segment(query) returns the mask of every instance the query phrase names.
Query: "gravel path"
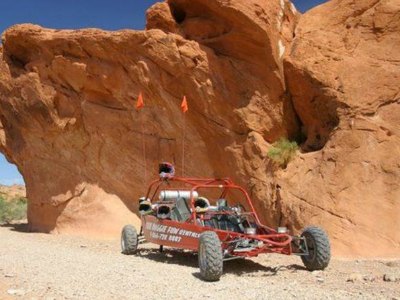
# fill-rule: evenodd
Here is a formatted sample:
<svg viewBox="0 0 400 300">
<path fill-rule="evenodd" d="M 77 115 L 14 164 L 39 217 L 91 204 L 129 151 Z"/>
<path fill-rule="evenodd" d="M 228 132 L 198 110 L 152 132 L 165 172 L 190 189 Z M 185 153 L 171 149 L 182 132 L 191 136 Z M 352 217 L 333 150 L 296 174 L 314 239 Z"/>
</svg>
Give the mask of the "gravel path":
<svg viewBox="0 0 400 300">
<path fill-rule="evenodd" d="M 0 299 L 141 299 L 145 297 L 149 299 L 208 299 L 293 299 L 400 299 L 400 261 L 386 261 L 380 260 L 370 261 L 342 260 L 334 259 L 328 269 L 322 272 L 309 272 L 303 269 L 300 258 L 274 255 L 267 255 L 251 260 L 229 261 L 224 264 L 224 275 L 218 283 L 208 283 L 200 280 L 196 256 L 188 252 L 167 250 L 160 254 L 156 246 L 144 243 L 138 256 L 127 256 L 120 254 L 119 241 L 97 241 L 65 236 L 22 232 L 17 230 L 13 227 L 0 227 Z M 388 282 L 383 280 L 384 274 L 393 282 Z"/>
</svg>

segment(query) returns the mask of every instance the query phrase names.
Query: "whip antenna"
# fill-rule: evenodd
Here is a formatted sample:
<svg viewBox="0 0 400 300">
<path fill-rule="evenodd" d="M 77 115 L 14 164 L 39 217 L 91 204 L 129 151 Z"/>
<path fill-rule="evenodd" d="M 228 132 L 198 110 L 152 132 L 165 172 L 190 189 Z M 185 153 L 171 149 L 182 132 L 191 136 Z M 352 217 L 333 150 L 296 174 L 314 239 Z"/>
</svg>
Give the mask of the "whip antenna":
<svg viewBox="0 0 400 300">
<path fill-rule="evenodd" d="M 185 168 L 185 140 L 186 122 L 186 114 L 188 110 L 188 105 L 187 101 L 186 96 L 184 96 L 181 105 L 181 109 L 183 113 L 183 119 L 182 138 L 182 176 L 183 178 L 185 174 L 184 170 Z"/>
<path fill-rule="evenodd" d="M 144 170 L 143 185 L 145 189 L 146 187 L 147 175 L 147 171 L 146 152 L 145 138 L 144 129 L 144 116 L 145 115 L 141 114 L 140 119 L 141 126 L 142 144 L 143 157 L 144 165 Z M 144 104 L 142 93 L 140 92 L 137 100 L 136 107 L 137 112 L 141 112 L 139 111 L 144 108 L 145 105 Z"/>
</svg>

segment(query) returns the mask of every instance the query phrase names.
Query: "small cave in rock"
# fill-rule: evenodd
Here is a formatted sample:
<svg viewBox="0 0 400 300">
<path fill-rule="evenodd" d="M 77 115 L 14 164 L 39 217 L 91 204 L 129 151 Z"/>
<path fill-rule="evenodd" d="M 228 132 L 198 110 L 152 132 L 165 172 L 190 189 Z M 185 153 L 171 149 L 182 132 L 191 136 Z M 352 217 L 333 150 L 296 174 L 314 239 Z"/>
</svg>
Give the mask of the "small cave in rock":
<svg viewBox="0 0 400 300">
<path fill-rule="evenodd" d="M 324 120 L 318 120 L 319 122 L 311 126 L 307 126 L 303 124 L 301 126 L 301 133 L 300 138 L 296 140 L 300 146 L 302 151 L 306 153 L 309 152 L 313 152 L 318 151 L 324 148 L 326 144 L 329 140 L 333 130 L 338 126 L 339 122 L 338 117 L 324 122 Z"/>
<path fill-rule="evenodd" d="M 304 131 L 306 139 L 302 146 L 303 151 L 308 152 L 318 151 L 324 148 L 326 144 L 329 140 L 332 134 L 332 133 L 339 124 L 339 119 L 337 110 L 339 105 L 337 101 L 326 95 L 322 95 L 319 97 L 319 101 L 312 102 L 313 110 L 315 112 L 313 118 L 311 118 L 305 127 Z"/>
<path fill-rule="evenodd" d="M 186 17 L 186 13 L 184 9 L 180 7 L 176 4 L 172 3 L 169 3 L 170 9 L 173 17 L 175 21 L 179 24 L 180 24 L 184 21 Z"/>
<path fill-rule="evenodd" d="M 319 151 L 325 147 L 326 143 L 330 140 L 332 133 L 339 124 L 339 120 L 338 109 L 347 109 L 340 100 L 337 93 L 331 88 L 315 78 L 306 72 L 302 72 L 288 62 L 284 62 L 285 76 L 285 80 L 287 88 L 288 102 L 287 106 L 293 110 L 298 128 L 297 135 L 292 137 L 296 140 L 303 153 Z"/>
<path fill-rule="evenodd" d="M 303 153 L 313 152 L 322 150 L 331 137 L 332 133 L 339 124 L 339 118 L 337 114 L 336 102 L 333 101 L 329 102 L 327 101 L 317 109 L 314 113 L 306 114 L 299 113 L 296 109 L 294 110 L 295 120 L 298 130 L 293 132 L 288 137 L 291 141 L 296 141 Z M 315 111 L 312 108 L 309 112 Z"/>
</svg>

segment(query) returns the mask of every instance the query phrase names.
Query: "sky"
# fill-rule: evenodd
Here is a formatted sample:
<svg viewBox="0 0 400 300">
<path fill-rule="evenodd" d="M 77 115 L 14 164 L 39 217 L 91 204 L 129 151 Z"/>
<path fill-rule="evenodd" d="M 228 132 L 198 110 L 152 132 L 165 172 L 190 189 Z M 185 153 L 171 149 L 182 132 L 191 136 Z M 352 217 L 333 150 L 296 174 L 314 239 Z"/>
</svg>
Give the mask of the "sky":
<svg viewBox="0 0 400 300">
<path fill-rule="evenodd" d="M 129 29 L 143 29 L 145 25 L 145 12 L 149 6 L 159 1 L 155 0 L 86 0 L 82 1 L 76 0 L 0 0 L 0 33 L 12 25 L 22 23 L 32 23 L 51 28 L 62 29 L 68 28 L 69 29 L 86 28 L 90 27 L 108 30 Z M 8 163 L 2 154 L 0 154 L 0 184 L 24 183 L 22 177 L 15 166 Z M 313 7 L 326 1 L 327 0 L 294 0 L 293 2 L 299 11 L 304 12 Z"/>
</svg>

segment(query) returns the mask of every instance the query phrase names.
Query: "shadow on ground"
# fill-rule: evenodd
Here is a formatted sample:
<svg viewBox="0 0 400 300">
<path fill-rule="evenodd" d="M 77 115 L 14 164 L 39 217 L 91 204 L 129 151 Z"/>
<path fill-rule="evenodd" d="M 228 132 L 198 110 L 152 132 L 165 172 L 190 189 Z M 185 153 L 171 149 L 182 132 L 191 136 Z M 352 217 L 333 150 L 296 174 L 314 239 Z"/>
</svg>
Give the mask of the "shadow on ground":
<svg viewBox="0 0 400 300">
<path fill-rule="evenodd" d="M 8 223 L 0 224 L 0 227 L 9 228 L 13 231 L 20 232 L 28 233 L 30 232 L 28 228 L 28 224 L 25 222 L 18 222 L 14 223 Z"/>
<path fill-rule="evenodd" d="M 250 259 L 237 259 L 237 260 L 224 261 L 224 274 L 233 274 L 241 276 L 247 276 L 251 277 L 255 276 L 260 277 L 265 277 L 278 275 L 281 272 L 286 272 L 307 271 L 304 267 L 296 264 L 268 266 L 263 265 Z M 198 259 L 197 254 L 189 251 L 170 249 L 164 249 L 163 253 L 157 249 L 142 249 L 137 253 L 140 257 L 154 261 L 163 263 L 180 265 L 194 268 L 198 268 Z M 200 279 L 200 272 L 194 272 L 193 276 Z"/>
</svg>

